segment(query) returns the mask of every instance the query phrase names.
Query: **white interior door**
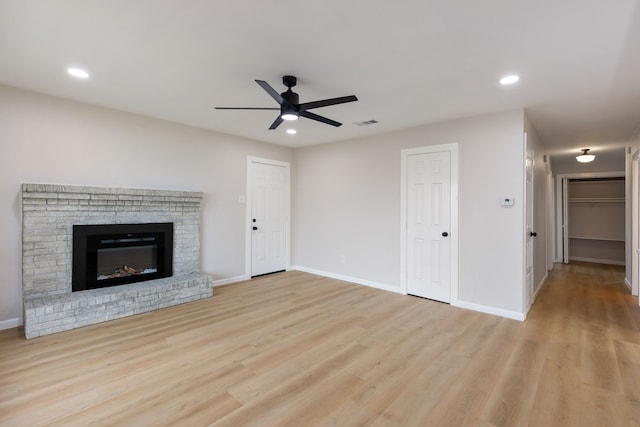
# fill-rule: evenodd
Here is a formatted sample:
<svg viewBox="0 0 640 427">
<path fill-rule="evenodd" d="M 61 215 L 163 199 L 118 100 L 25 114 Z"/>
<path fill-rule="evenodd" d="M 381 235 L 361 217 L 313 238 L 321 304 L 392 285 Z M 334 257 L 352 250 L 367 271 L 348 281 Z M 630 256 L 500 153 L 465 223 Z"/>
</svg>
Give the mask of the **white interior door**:
<svg viewBox="0 0 640 427">
<path fill-rule="evenodd" d="M 406 255 L 407 293 L 448 303 L 451 298 L 451 262 L 450 257 L 451 239 L 451 154 L 447 151 L 409 155 L 407 159 L 406 203 L 407 222 Z"/>
<path fill-rule="evenodd" d="M 251 276 L 255 276 L 285 270 L 289 263 L 288 249 L 289 207 L 289 169 L 288 164 L 270 164 L 258 161 L 251 161 L 249 164 L 251 177 L 250 198 L 251 257 Z"/>
<path fill-rule="evenodd" d="M 525 307 L 528 308 L 532 301 L 534 285 L 534 239 L 537 235 L 534 226 L 534 164 L 535 154 L 527 142 L 527 136 L 525 132 L 524 138 L 525 150 L 525 175 L 526 185 L 525 190 L 526 204 L 525 208 L 526 222 L 526 234 L 525 239 L 526 243 L 525 286 Z"/>
</svg>

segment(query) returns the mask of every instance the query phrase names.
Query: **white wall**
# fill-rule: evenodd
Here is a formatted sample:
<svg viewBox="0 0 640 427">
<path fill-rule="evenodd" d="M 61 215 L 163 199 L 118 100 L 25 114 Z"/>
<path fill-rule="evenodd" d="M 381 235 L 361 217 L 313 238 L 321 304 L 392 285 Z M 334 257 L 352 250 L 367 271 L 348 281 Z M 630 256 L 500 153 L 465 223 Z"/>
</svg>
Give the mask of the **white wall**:
<svg viewBox="0 0 640 427">
<path fill-rule="evenodd" d="M 206 131 L 116 111 L 49 97 L 4 86 L 0 86 L 0 231 L 4 243 L 0 247 L 0 328 L 14 326 L 22 314 L 21 291 L 21 245 L 20 183 L 25 182 L 201 191 L 205 193 L 202 214 L 202 270 L 219 279 L 244 275 L 245 205 L 238 203 L 238 196 L 246 193 L 246 156 L 251 155 L 285 161 L 292 161 L 292 151 L 286 148 Z"/>
<path fill-rule="evenodd" d="M 370 137 L 297 149 L 294 156 L 295 263 L 299 267 L 358 279 L 362 282 L 374 282 L 387 288 L 400 290 L 400 149 L 455 142 L 459 143 L 460 157 L 459 200 L 459 301 L 519 315 L 523 313 L 524 188 L 523 169 L 524 162 L 523 149 L 524 114 L 521 110 L 457 120 Z M 499 203 L 504 196 L 515 196 L 515 207 L 503 208 Z"/>
</svg>

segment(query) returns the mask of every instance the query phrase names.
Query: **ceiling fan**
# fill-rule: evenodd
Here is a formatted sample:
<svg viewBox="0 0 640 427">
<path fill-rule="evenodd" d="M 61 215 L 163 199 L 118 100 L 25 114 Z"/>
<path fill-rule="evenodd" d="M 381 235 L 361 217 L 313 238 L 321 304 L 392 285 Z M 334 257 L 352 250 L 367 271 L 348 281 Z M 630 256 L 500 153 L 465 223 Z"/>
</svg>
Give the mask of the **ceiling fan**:
<svg viewBox="0 0 640 427">
<path fill-rule="evenodd" d="M 303 117 L 338 127 L 343 124 L 308 111 L 316 108 L 357 101 L 357 97 L 353 95 L 303 103 L 299 103 L 299 95 L 290 89 L 298 84 L 296 76 L 287 75 L 283 77 L 283 83 L 288 89 L 284 92 L 280 94 L 266 82 L 261 80 L 255 80 L 257 84 L 263 88 L 280 106 L 279 108 L 259 107 L 215 107 L 216 109 L 237 110 L 280 110 L 280 114 L 271 125 L 269 129 L 274 130 L 285 120 L 296 120 L 300 117 Z"/>
</svg>

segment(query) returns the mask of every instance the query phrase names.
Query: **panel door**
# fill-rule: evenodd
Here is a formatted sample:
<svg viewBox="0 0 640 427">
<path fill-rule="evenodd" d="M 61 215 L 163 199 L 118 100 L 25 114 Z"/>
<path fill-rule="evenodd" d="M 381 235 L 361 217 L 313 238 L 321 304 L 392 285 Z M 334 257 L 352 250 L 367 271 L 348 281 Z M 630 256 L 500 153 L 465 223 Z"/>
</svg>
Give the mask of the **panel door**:
<svg viewBox="0 0 640 427">
<path fill-rule="evenodd" d="M 280 166 L 258 163 L 252 163 L 252 198 L 251 205 L 252 251 L 251 275 L 255 276 L 285 270 L 287 262 L 286 255 L 287 224 L 286 193 L 288 186 L 288 177 L 286 168 Z"/>
<path fill-rule="evenodd" d="M 451 166 L 450 151 L 411 155 L 407 158 L 407 293 L 443 302 L 450 302 L 451 294 L 450 230 L 451 218 Z"/>
<path fill-rule="evenodd" d="M 527 141 L 526 133 L 524 137 L 525 151 L 525 172 L 526 186 L 525 190 L 526 204 L 525 208 L 526 212 L 525 249 L 526 256 L 525 275 L 525 291 L 524 295 L 525 299 L 524 303 L 527 308 L 532 301 L 534 282 L 534 238 L 536 234 L 534 226 L 534 214 L 535 210 L 534 203 L 534 162 L 535 156 L 533 151 Z"/>
</svg>

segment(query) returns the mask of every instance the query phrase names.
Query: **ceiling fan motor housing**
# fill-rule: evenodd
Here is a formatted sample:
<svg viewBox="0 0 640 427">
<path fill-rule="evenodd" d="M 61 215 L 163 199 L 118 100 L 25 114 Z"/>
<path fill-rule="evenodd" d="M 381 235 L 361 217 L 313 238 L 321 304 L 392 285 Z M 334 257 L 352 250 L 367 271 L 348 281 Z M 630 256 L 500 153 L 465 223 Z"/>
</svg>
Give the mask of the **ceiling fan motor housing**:
<svg viewBox="0 0 640 427">
<path fill-rule="evenodd" d="M 285 75 L 283 78 L 283 84 L 289 89 L 281 94 L 281 95 L 285 102 L 281 106 L 281 115 L 289 114 L 293 114 L 297 116 L 299 112 L 299 95 L 291 90 L 297 83 L 297 77 L 289 75 Z"/>
<path fill-rule="evenodd" d="M 299 104 L 299 98 L 298 94 L 294 92 L 289 89 L 289 90 L 282 93 L 281 94 L 282 97 L 286 102 L 292 106 L 295 106 Z"/>
</svg>

